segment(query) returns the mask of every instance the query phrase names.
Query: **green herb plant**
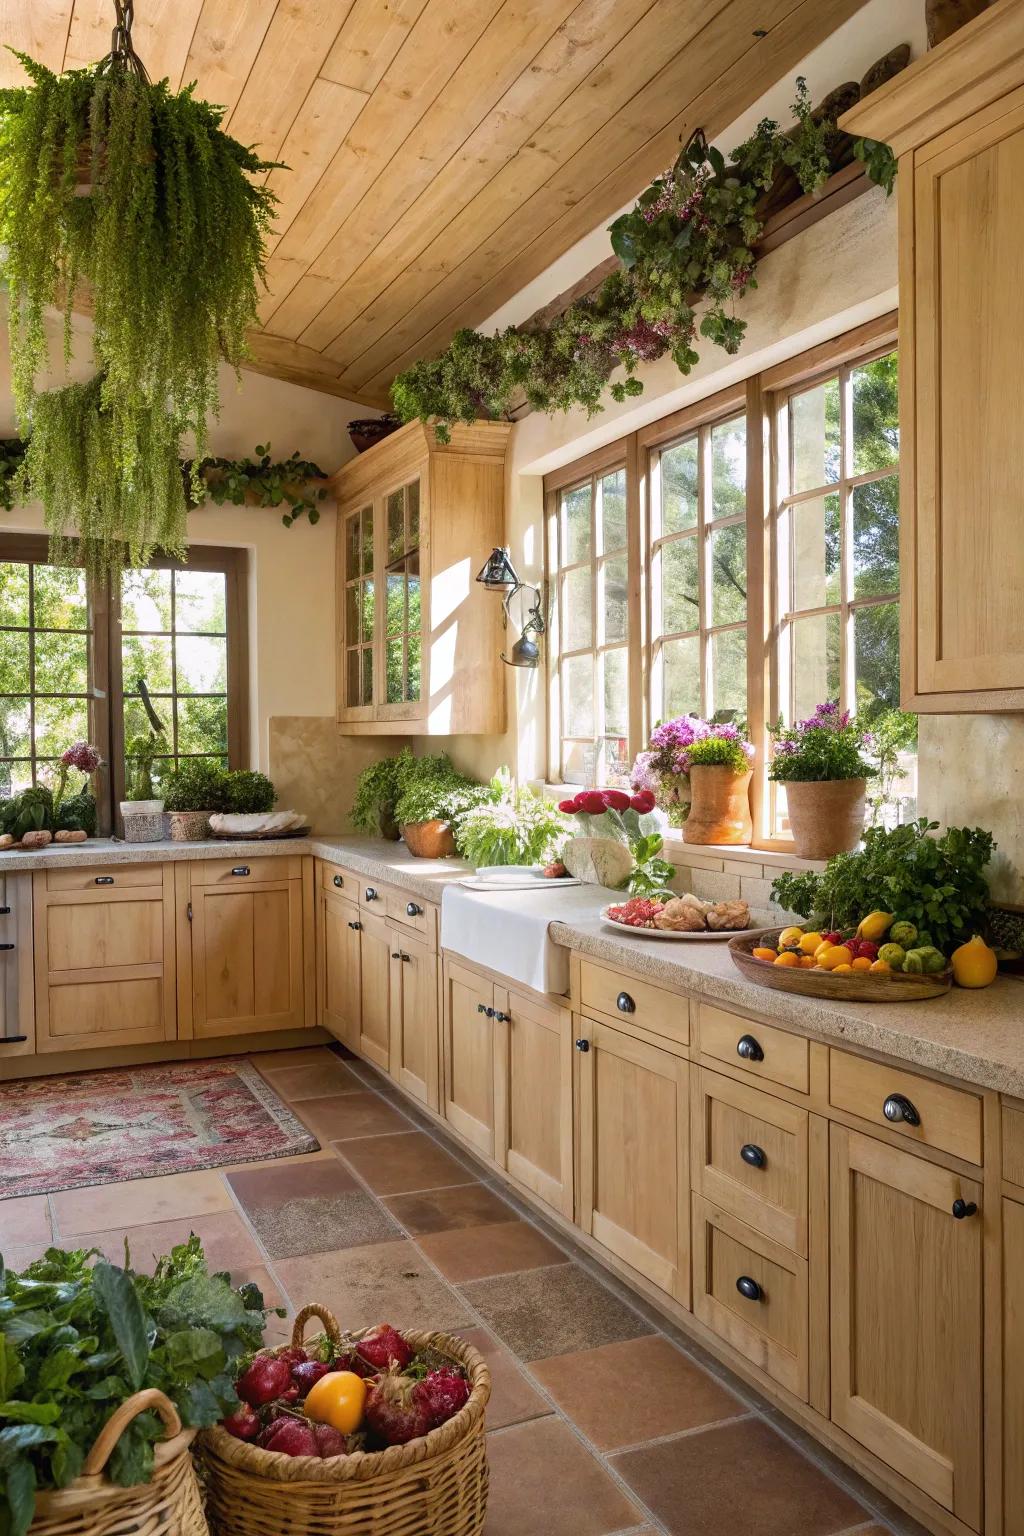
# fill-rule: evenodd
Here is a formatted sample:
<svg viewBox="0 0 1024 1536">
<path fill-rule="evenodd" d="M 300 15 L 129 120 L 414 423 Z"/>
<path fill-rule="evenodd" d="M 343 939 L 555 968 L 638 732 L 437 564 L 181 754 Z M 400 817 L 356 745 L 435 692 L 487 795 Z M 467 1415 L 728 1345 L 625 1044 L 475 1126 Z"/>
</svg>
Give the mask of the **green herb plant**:
<svg viewBox="0 0 1024 1536">
<path fill-rule="evenodd" d="M 747 323 L 735 314 L 735 302 L 756 285 L 757 247 L 765 226 L 759 202 L 781 172 L 792 171 L 803 193 L 819 192 L 834 161 L 851 142 L 827 115 L 812 111 L 805 79 L 796 80 L 795 125 L 787 134 L 767 118 L 727 160 L 699 131 L 690 138 L 672 168 L 646 188 L 633 208 L 610 225 L 611 247 L 622 264 L 599 287 L 547 323 L 488 335 L 462 328 L 438 358 L 418 361 L 395 378 L 391 396 L 402 421 L 434 419 L 439 438 L 447 440 L 451 422 L 505 416 L 524 396 L 531 409 L 552 413 L 581 406 L 590 415 L 600 410 L 605 391 L 617 402 L 644 392 L 636 373 L 640 365 L 668 354 L 684 375 L 698 362 L 697 336 L 733 355 L 742 343 Z M 867 174 L 891 190 L 895 162 L 878 147 L 862 156 Z M 705 306 L 698 326 L 696 304 Z"/>
<path fill-rule="evenodd" d="M 167 750 L 164 737 L 151 730 L 130 738 L 125 747 L 126 771 L 126 795 L 128 800 L 135 801 L 152 800 L 154 796 L 152 772 L 156 757 Z"/>
<path fill-rule="evenodd" d="M 730 768 L 736 773 L 746 773 L 750 767 L 749 759 L 738 739 L 709 736 L 695 741 L 687 749 L 690 761 L 690 768 L 701 766 L 722 766 Z"/>
<path fill-rule="evenodd" d="M 186 1427 L 210 1426 L 238 1405 L 234 1384 L 241 1359 L 261 1346 L 266 1317 L 263 1300 L 255 1284 L 234 1290 L 225 1274 L 209 1274 L 199 1240 L 194 1235 L 159 1260 L 152 1277 L 133 1272 L 126 1248 L 124 1268 L 107 1263 L 95 1250 L 68 1252 L 53 1248 L 19 1274 L 0 1266 L 0 1530 L 4 1536 L 24 1536 L 32 1522 L 37 1489 L 65 1488 L 80 1474 L 86 1454 L 116 1407 L 137 1391 L 156 1387 L 172 1399 Z M 146 1482 L 152 1477 L 154 1444 L 164 1433 L 158 1416 L 149 1410 L 132 1421 L 121 1436 L 107 1464 L 106 1475 L 121 1487 Z"/>
<path fill-rule="evenodd" d="M 551 859 L 570 831 L 568 823 L 553 802 L 532 788 L 512 786 L 510 771 L 504 767 L 491 781 L 487 791 L 487 799 L 467 810 L 459 819 L 456 840 L 459 853 L 477 867 L 505 865 L 531 865 Z"/>
<path fill-rule="evenodd" d="M 405 783 L 395 807 L 395 817 L 400 826 L 435 820 L 447 822 L 456 834 L 462 819 L 468 811 L 484 802 L 488 794 L 487 788 L 462 775 L 449 764 L 448 769 L 418 775 Z"/>
<path fill-rule="evenodd" d="M 772 899 L 785 909 L 821 926 L 842 931 L 854 927 L 869 911 L 884 910 L 930 934 L 935 947 L 945 954 L 983 928 L 989 892 L 984 872 L 996 846 L 990 833 L 980 828 L 949 828 L 935 837 L 939 824 L 924 818 L 889 830 L 881 826 L 866 829 L 861 850 L 834 856 L 821 873 L 782 873 L 772 885 Z"/>
</svg>

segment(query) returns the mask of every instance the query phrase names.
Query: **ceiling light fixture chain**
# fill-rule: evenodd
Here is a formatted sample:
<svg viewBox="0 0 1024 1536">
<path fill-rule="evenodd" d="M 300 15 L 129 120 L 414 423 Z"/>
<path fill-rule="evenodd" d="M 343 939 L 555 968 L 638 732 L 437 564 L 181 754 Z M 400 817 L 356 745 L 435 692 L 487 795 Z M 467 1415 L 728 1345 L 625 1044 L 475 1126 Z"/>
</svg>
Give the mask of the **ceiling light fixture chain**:
<svg viewBox="0 0 1024 1536">
<path fill-rule="evenodd" d="M 121 68 L 130 70 L 145 82 L 150 80 L 144 65 L 134 49 L 131 36 L 134 19 L 134 0 L 114 0 L 115 22 L 111 39 L 111 52 L 99 63 L 98 72 L 103 75 L 111 70 Z"/>
</svg>

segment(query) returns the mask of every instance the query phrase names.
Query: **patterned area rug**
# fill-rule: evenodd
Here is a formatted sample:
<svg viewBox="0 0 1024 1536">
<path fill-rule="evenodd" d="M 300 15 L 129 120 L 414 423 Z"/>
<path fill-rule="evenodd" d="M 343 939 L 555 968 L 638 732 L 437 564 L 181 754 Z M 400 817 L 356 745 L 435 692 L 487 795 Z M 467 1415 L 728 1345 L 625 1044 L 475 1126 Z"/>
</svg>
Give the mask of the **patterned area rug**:
<svg viewBox="0 0 1024 1536">
<path fill-rule="evenodd" d="M 301 1154 L 319 1150 L 319 1143 L 250 1064 L 243 1062 L 189 1063 L 99 1071 L 0 1084 L 0 1199 Z"/>
</svg>

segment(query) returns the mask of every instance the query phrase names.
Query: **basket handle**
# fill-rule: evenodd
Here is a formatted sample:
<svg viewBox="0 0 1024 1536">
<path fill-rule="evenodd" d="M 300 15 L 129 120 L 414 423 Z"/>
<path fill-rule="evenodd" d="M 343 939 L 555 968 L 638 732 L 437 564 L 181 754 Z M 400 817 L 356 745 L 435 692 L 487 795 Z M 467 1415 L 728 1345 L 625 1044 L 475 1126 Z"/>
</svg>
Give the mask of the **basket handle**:
<svg viewBox="0 0 1024 1536">
<path fill-rule="evenodd" d="M 317 1303 L 311 1303 L 301 1309 L 295 1317 L 292 1333 L 292 1347 L 301 1347 L 306 1323 L 312 1317 L 317 1317 L 323 1324 L 326 1332 L 333 1344 L 339 1344 L 341 1337 L 341 1329 L 334 1315 L 325 1307 Z"/>
<path fill-rule="evenodd" d="M 154 1409 L 162 1420 L 166 1432 L 165 1439 L 171 1439 L 182 1432 L 182 1424 L 175 1406 L 163 1392 L 154 1387 L 137 1392 L 121 1404 L 102 1428 L 86 1458 L 82 1469 L 83 1475 L 95 1475 L 102 1472 L 121 1435 L 131 1421 L 147 1410 Z"/>
</svg>

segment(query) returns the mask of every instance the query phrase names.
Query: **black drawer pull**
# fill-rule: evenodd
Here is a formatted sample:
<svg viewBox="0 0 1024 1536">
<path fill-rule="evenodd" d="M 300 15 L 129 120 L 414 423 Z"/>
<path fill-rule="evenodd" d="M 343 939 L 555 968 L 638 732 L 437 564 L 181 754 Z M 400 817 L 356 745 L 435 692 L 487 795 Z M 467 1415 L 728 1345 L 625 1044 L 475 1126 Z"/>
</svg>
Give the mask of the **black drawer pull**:
<svg viewBox="0 0 1024 1536">
<path fill-rule="evenodd" d="M 7 1044 L 23 1043 L 26 1042 L 28 1037 L 25 1035 L 15 1035 L 11 1036 L 0 1036 L 0 1046 Z"/>
<path fill-rule="evenodd" d="M 487 1011 L 486 1005 L 482 1003 L 478 1003 L 477 1008 L 477 1012 L 480 1014 L 485 1014 Z"/>
<path fill-rule="evenodd" d="M 365 898 L 368 903 L 379 899 L 377 889 L 368 886 L 365 890 Z"/>
<path fill-rule="evenodd" d="M 333 885 L 337 888 L 342 888 L 344 884 L 343 876 L 335 874 L 333 877 Z"/>
<path fill-rule="evenodd" d="M 11 910 L 10 906 L 2 905 L 0 908 L 0 916 L 9 915 Z"/>
<path fill-rule="evenodd" d="M 356 921 L 349 921 L 348 926 L 351 930 L 355 931 L 359 931 L 362 926 L 360 922 Z"/>
<path fill-rule="evenodd" d="M 105 876 L 98 876 L 94 878 L 94 883 L 97 885 L 113 885 L 115 882 L 115 878 L 106 874 Z"/>
<path fill-rule="evenodd" d="M 636 1010 L 636 1005 L 634 1000 L 631 995 L 624 991 L 618 995 L 616 1002 L 616 1006 L 619 1011 L 625 1014 L 633 1014 Z"/>
<path fill-rule="evenodd" d="M 590 1042 L 586 1039 L 579 1039 L 575 1041 L 575 1048 L 582 1053 L 586 1053 L 590 1051 Z"/>
<path fill-rule="evenodd" d="M 13 951 L 16 947 L 15 943 L 5 942 L 0 944 L 0 951 Z"/>
<path fill-rule="evenodd" d="M 402 957 L 400 952 L 391 952 L 391 958 L 399 961 Z"/>
<path fill-rule="evenodd" d="M 952 1215 L 959 1220 L 975 1215 L 978 1210 L 977 1203 L 966 1201 L 959 1197 L 953 1201 L 951 1209 Z"/>
<path fill-rule="evenodd" d="M 736 1290 L 746 1299 L 752 1301 L 762 1301 L 764 1293 L 761 1286 L 752 1277 L 741 1275 L 736 1282 Z"/>
<path fill-rule="evenodd" d="M 511 1015 L 502 1011 L 495 1011 L 494 1016 L 496 1022 L 511 1022 Z"/>
<path fill-rule="evenodd" d="M 764 1058 L 763 1048 L 755 1038 L 749 1034 L 744 1034 L 739 1039 L 736 1046 L 737 1054 L 744 1060 L 754 1062 L 761 1062 Z"/>
<path fill-rule="evenodd" d="M 744 1144 L 740 1150 L 741 1159 L 748 1165 L 755 1168 L 762 1169 L 766 1166 L 767 1158 L 763 1149 L 754 1144 Z"/>
<path fill-rule="evenodd" d="M 241 865 L 231 868 L 231 876 L 244 877 L 250 875 L 250 867 L 246 865 Z"/>
<path fill-rule="evenodd" d="M 920 1126 L 921 1120 L 918 1110 L 908 1098 L 901 1094 L 892 1094 L 886 1098 L 883 1104 L 883 1115 L 890 1122 L 896 1124 L 905 1124 L 915 1127 Z"/>
<path fill-rule="evenodd" d="M 419 904 L 410 901 L 406 907 L 406 912 L 408 916 L 415 917 L 423 914 L 423 908 Z"/>
</svg>

